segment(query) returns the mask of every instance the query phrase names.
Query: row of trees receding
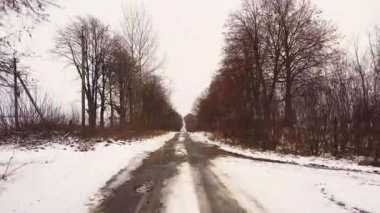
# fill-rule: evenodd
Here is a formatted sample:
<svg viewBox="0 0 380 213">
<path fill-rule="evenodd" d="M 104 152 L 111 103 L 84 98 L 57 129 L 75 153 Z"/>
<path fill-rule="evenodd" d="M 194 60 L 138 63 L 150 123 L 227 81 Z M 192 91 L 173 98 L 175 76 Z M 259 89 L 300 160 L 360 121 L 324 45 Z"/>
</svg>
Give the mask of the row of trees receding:
<svg viewBox="0 0 380 213">
<path fill-rule="evenodd" d="M 380 153 L 380 31 L 377 27 L 370 35 L 368 49 L 362 54 L 356 44 L 352 55 L 339 48 L 339 37 L 335 28 L 327 21 L 321 18 L 321 12 L 307 0 L 245 0 L 241 9 L 231 14 L 226 26 L 224 54 L 221 65 L 208 89 L 196 102 L 194 110 L 197 120 L 197 129 L 220 132 L 225 136 L 237 138 L 247 145 L 264 149 L 280 148 L 295 153 L 318 155 L 324 153 L 331 153 L 335 155 L 341 155 L 350 153 L 371 156 L 378 158 Z"/>
<path fill-rule="evenodd" d="M 124 11 L 124 16 L 121 33 L 112 32 L 109 27 L 97 18 L 90 16 L 77 18 L 66 26 L 58 30 L 53 51 L 57 55 L 66 59 L 69 64 L 74 66 L 79 76 L 82 94 L 82 125 L 91 128 L 118 127 L 143 130 L 148 129 L 179 130 L 182 125 L 182 118 L 174 109 L 169 99 L 169 93 L 157 71 L 162 63 L 157 57 L 158 42 L 150 21 L 143 8 L 136 7 Z M 37 95 L 41 92 L 35 92 L 33 99 L 37 107 L 31 105 L 23 90 L 14 79 L 23 80 L 30 86 L 30 82 L 25 81 L 29 71 L 16 69 L 16 65 L 13 61 L 14 41 L 22 38 L 25 33 L 30 34 L 35 23 L 48 20 L 47 7 L 55 5 L 54 0 L 19 0 L 15 1 L 5 1 L 0 10 L 0 26 L 4 31 L 0 35 L 0 90 L 3 95 L 14 89 L 16 94 L 5 98 L 0 101 L 0 133 L 8 133 L 15 129 L 32 129 L 38 127 L 44 130 L 54 128 L 58 130 L 64 127 L 74 127 L 80 125 L 80 113 L 73 107 L 71 115 L 55 105 L 49 98 L 40 99 Z M 22 26 L 22 30 L 13 30 L 2 23 L 15 16 L 20 24 L 30 22 L 34 24 Z M 40 117 L 36 112 L 42 112 Z"/>
<path fill-rule="evenodd" d="M 121 126 L 155 129 L 172 129 L 179 130 L 182 125 L 182 118 L 173 108 L 169 100 L 169 95 L 160 76 L 154 73 L 161 67 L 161 62 L 157 58 L 157 40 L 152 28 L 150 21 L 142 9 L 133 9 L 125 12 L 122 34 L 109 31 L 109 27 L 96 18 L 91 16 L 78 18 L 72 23 L 58 31 L 56 39 L 55 53 L 68 59 L 76 68 L 81 80 L 83 96 L 82 105 L 85 101 L 88 120 L 88 125 L 92 128 L 96 127 L 99 120 L 99 127 L 104 128 L 107 119 L 112 128 L 116 123 Z"/>
</svg>

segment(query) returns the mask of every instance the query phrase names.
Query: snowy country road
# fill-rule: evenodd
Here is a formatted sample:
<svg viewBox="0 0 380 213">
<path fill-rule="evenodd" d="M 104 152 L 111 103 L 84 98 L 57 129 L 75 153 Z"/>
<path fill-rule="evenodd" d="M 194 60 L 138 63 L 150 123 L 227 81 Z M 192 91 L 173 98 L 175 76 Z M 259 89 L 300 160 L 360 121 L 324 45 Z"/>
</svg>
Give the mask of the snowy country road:
<svg viewBox="0 0 380 213">
<path fill-rule="evenodd" d="M 149 157 L 144 160 L 142 165 L 132 173 L 133 178 L 128 181 L 115 190 L 112 196 L 111 196 L 100 205 L 99 211 L 104 212 L 180 212 L 245 212 L 239 205 L 219 179 L 211 170 L 209 166 L 210 160 L 222 154 L 226 155 L 229 154 L 214 147 L 192 141 L 188 134 L 181 133 L 177 135 L 171 140 L 166 143 L 164 147 L 155 152 L 151 153 Z"/>
<path fill-rule="evenodd" d="M 33 213 L 50 212 L 63 213 L 104 212 L 108 213 L 127 212 L 197 213 L 222 212 L 234 213 L 246 212 L 280 213 L 287 212 L 362 212 L 380 213 L 380 169 L 376 167 L 358 165 L 354 160 L 311 156 L 305 157 L 281 154 L 274 152 L 262 152 L 258 150 L 243 148 L 221 139 L 213 139 L 212 134 L 203 132 L 189 133 L 183 131 L 166 133 L 162 135 L 144 139 L 120 140 L 109 140 L 95 143 L 86 151 L 81 151 L 84 145 L 89 145 L 70 137 L 57 138 L 53 141 L 30 147 L 19 147 L 15 145 L 0 145 L 0 171 L 6 171 L 8 163 L 12 159 L 6 179 L 0 180 L 0 213 L 23 212 Z"/>
<path fill-rule="evenodd" d="M 286 163 L 268 159 L 259 159 L 223 150 L 217 146 L 197 141 L 197 137 L 189 133 L 182 132 L 177 134 L 161 148 L 154 152 L 144 159 L 142 165 L 131 173 L 131 178 L 108 192 L 109 196 L 102 200 L 93 212 L 218 212 L 380 212 L 380 205 L 377 198 L 380 194 L 380 175 L 372 172 L 325 168 L 301 165 L 297 163 Z M 113 179 L 117 179 L 117 174 Z"/>
</svg>

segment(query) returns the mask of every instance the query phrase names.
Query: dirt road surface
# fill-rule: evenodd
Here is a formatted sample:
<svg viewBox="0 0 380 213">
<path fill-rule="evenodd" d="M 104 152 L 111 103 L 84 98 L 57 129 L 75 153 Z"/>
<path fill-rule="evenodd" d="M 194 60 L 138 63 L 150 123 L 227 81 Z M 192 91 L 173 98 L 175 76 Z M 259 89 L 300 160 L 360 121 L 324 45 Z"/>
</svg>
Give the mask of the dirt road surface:
<svg viewBox="0 0 380 213">
<path fill-rule="evenodd" d="M 338 197 L 333 195 L 331 189 L 345 189 L 351 187 L 359 187 L 358 190 L 364 189 L 365 193 L 378 194 L 377 183 L 379 179 L 379 174 L 369 174 L 346 170 L 340 170 L 288 163 L 267 159 L 253 158 L 225 151 L 213 145 L 192 140 L 188 132 L 180 132 L 157 151 L 150 153 L 138 168 L 114 188 L 110 187 L 121 174 L 116 174 L 103 189 L 105 197 L 91 212 L 119 213 L 177 212 L 184 213 L 191 212 L 212 213 L 271 212 L 370 212 L 366 208 L 376 209 L 376 203 L 369 202 L 365 205 L 356 202 L 360 197 L 362 192 L 358 191 L 359 198 L 347 197 L 340 193 Z"/>
<path fill-rule="evenodd" d="M 165 205 L 164 196 L 162 193 L 167 181 L 178 174 L 178 166 L 186 161 L 191 164 L 191 174 L 194 181 L 195 189 L 200 212 L 245 212 L 218 178 L 209 168 L 210 160 L 216 157 L 224 155 L 235 155 L 221 150 L 216 147 L 193 141 L 191 139 L 187 133 L 178 133 L 174 138 L 169 141 L 161 148 L 155 152 L 151 153 L 149 157 L 144 160 L 142 165 L 132 173 L 132 178 L 110 192 L 108 197 L 98 206 L 94 212 L 118 213 L 133 212 L 165 212 Z"/>
</svg>

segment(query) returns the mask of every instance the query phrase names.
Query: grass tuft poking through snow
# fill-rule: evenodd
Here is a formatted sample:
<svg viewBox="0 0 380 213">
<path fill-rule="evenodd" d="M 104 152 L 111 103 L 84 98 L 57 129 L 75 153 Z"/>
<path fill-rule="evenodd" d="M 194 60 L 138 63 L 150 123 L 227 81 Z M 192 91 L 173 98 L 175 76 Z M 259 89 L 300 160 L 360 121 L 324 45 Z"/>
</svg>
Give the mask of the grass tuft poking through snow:
<svg viewBox="0 0 380 213">
<path fill-rule="evenodd" d="M 169 133 L 164 135 L 130 143 L 131 142 L 117 144 L 108 142 L 97 143 L 93 150 L 84 152 L 80 152 L 73 147 L 62 145 L 52 144 L 41 150 L 16 150 L 11 146 L 6 146 L 0 147 L 0 171 L 4 171 L 8 161 L 13 152 L 15 152 L 14 157 L 10 166 L 6 182 L 0 179 L 0 212 L 4 213 L 11 212 L 87 212 L 91 201 L 98 192 L 106 183 L 110 179 L 122 169 L 129 168 L 136 168 L 149 153 L 158 149 L 167 141 L 174 137 L 174 133 Z M 123 173 L 123 177 L 119 177 L 118 181 L 124 181 L 129 178 L 128 174 Z"/>
</svg>

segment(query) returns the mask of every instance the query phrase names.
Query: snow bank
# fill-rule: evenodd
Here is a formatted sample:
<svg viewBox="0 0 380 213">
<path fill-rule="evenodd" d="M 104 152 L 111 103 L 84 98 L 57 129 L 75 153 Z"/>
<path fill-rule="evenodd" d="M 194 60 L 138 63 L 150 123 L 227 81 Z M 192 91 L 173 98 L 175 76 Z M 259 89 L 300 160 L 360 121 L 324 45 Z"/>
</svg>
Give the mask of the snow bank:
<svg viewBox="0 0 380 213">
<path fill-rule="evenodd" d="M 289 154 L 286 155 L 273 152 L 263 152 L 232 145 L 218 141 L 210 140 L 211 133 L 199 132 L 194 133 L 190 133 L 190 137 L 195 141 L 202 142 L 208 144 L 215 145 L 224 150 L 229 152 L 238 154 L 243 155 L 248 157 L 264 159 L 283 162 L 291 163 L 305 166 L 322 167 L 333 169 L 337 169 L 353 171 L 360 171 L 372 173 L 376 173 L 380 174 L 380 168 L 369 166 L 364 166 L 358 165 L 355 161 L 343 159 L 335 159 L 319 157 L 309 157 L 297 156 Z"/>
<path fill-rule="evenodd" d="M 165 202 L 164 211 L 162 212 L 171 213 L 179 213 L 177 212 L 186 213 L 198 213 L 199 209 L 196 195 L 195 193 L 194 182 L 192 177 L 190 164 L 187 161 L 178 166 L 179 173 L 178 175 L 168 180 L 167 181 L 167 186 L 163 190 L 163 194 L 167 196 L 163 199 L 167 202 Z"/>
<path fill-rule="evenodd" d="M 91 202 L 90 198 L 97 194 L 98 190 L 110 179 L 122 169 L 132 170 L 140 165 L 143 159 L 151 152 L 156 150 L 162 146 L 165 142 L 174 137 L 174 133 L 169 133 L 164 135 L 140 141 L 136 141 L 131 143 L 109 143 L 105 142 L 99 143 L 95 146 L 93 151 L 79 152 L 76 148 L 69 146 L 53 144 L 46 147 L 41 150 L 22 150 L 9 146 L 0 147 L 0 172 L 3 173 L 7 163 L 13 152 L 15 152 L 10 168 L 10 173 L 6 181 L 0 180 L 0 212 L 4 213 L 11 212 L 84 212 L 88 211 L 88 206 Z M 123 180 L 130 177 L 124 173 Z"/>
<path fill-rule="evenodd" d="M 282 164 L 263 162 L 233 157 L 221 157 L 213 160 L 211 169 L 215 173 L 231 192 L 241 206 L 249 212 L 359 212 L 380 212 L 379 204 L 380 188 L 380 176 L 376 174 L 372 174 L 353 172 L 346 172 L 330 170 L 321 170 L 287 164 Z"/>
</svg>

